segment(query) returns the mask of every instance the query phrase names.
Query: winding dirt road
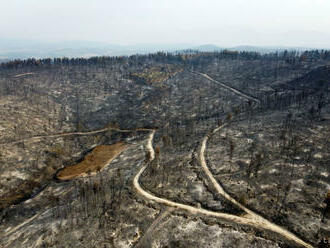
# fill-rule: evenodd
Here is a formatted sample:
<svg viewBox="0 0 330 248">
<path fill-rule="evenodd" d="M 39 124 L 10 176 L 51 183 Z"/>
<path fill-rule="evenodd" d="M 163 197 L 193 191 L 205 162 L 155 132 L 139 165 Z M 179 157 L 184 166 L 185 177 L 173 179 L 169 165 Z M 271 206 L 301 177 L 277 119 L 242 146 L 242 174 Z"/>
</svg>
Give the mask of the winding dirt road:
<svg viewBox="0 0 330 248">
<path fill-rule="evenodd" d="M 216 128 L 210 133 L 203 138 L 199 154 L 200 163 L 204 171 L 209 178 L 218 193 L 232 203 L 246 212 L 246 215 L 243 217 L 225 213 L 215 212 L 208 210 L 175 202 L 164 198 L 158 197 L 148 192 L 142 188 L 139 182 L 140 176 L 147 168 L 150 162 L 154 160 L 155 156 L 155 152 L 152 144 L 156 130 L 144 128 L 132 130 L 122 130 L 114 128 L 106 128 L 94 131 L 86 132 L 75 132 L 38 136 L 33 137 L 7 143 L 0 143 L 0 145 L 9 144 L 16 144 L 22 142 L 33 141 L 37 141 L 43 138 L 51 138 L 62 137 L 72 135 L 86 135 L 95 134 L 111 130 L 115 130 L 119 132 L 146 131 L 150 131 L 146 146 L 146 148 L 150 155 L 149 160 L 145 163 L 141 161 L 138 165 L 140 167 L 142 163 L 144 163 L 135 176 L 133 180 L 133 184 L 138 193 L 145 197 L 146 199 L 175 208 L 185 210 L 193 214 L 201 214 L 237 223 L 237 224 L 248 225 L 262 229 L 269 230 L 281 235 L 287 239 L 303 247 L 312 248 L 312 246 L 300 239 L 292 233 L 277 225 L 272 223 L 259 215 L 250 210 L 238 202 L 227 193 L 217 181 L 209 169 L 206 162 L 205 156 L 205 152 L 208 140 L 217 132 L 228 124 L 225 124 Z M 258 99 L 249 96 L 213 79 L 206 74 L 194 72 L 193 73 L 201 75 L 208 79 L 237 94 L 244 98 L 252 101 L 256 103 L 261 103 Z M 42 214 L 37 214 L 9 232 L 13 233 L 23 226 L 31 222 Z"/>
<path fill-rule="evenodd" d="M 205 156 L 205 152 L 208 140 L 216 133 L 229 124 L 226 123 L 214 129 L 211 134 L 206 135 L 203 139 L 199 155 L 201 165 L 204 171 L 207 175 L 218 193 L 232 203 L 246 212 L 248 214 L 243 218 L 254 220 L 255 222 L 254 226 L 260 227 L 275 232 L 292 241 L 304 247 L 313 247 L 300 239 L 295 235 L 281 227 L 267 220 L 261 216 L 242 205 L 229 195 L 217 181 L 209 169 L 206 162 Z M 205 73 L 193 72 L 203 76 L 211 81 L 221 85 L 224 87 L 229 89 L 235 93 L 249 100 L 253 101 L 258 104 L 261 102 L 257 99 L 249 96 L 237 90 L 219 82 L 215 80 L 206 74 Z"/>
<path fill-rule="evenodd" d="M 310 244 L 308 244 L 283 228 L 272 223 L 245 207 L 234 199 L 228 194 L 224 190 L 215 179 L 207 166 L 205 158 L 205 153 L 207 142 L 213 135 L 228 124 L 225 124 L 214 129 L 212 133 L 205 136 L 203 139 L 199 155 L 200 159 L 200 163 L 203 169 L 215 187 L 218 193 L 220 194 L 235 205 L 239 207 L 248 214 L 243 217 L 224 213 L 216 212 L 179 203 L 153 195 L 142 188 L 139 183 L 139 179 L 141 175 L 146 169 L 149 163 L 155 159 L 155 152 L 152 144 L 156 130 L 144 128 L 133 130 L 123 130 L 111 128 L 107 128 L 88 132 L 76 132 L 60 134 L 56 134 L 45 136 L 37 136 L 26 139 L 24 141 L 30 140 L 34 141 L 42 138 L 57 137 L 72 135 L 86 135 L 100 133 L 109 130 L 115 130 L 121 132 L 144 131 L 150 131 L 146 146 L 147 151 L 150 153 L 150 160 L 142 166 L 134 178 L 133 184 L 137 191 L 140 194 L 149 200 L 175 208 L 185 210 L 193 214 L 201 214 L 218 218 L 244 225 L 248 225 L 262 229 L 266 229 L 277 233 L 303 247 L 313 248 Z M 37 214 L 8 232 L 12 233 L 39 217 L 42 214 Z M 22 142 L 22 140 L 13 142 L 14 143 Z M 140 161 L 139 166 L 144 162 Z"/>
<path fill-rule="evenodd" d="M 214 212 L 200 208 L 198 208 L 191 206 L 175 202 L 164 198 L 158 197 L 144 190 L 141 186 L 139 182 L 139 179 L 141 175 L 146 169 L 148 167 L 148 163 L 146 163 L 146 164 L 142 166 L 134 178 L 133 183 L 133 184 L 137 191 L 139 193 L 146 198 L 150 200 L 154 201 L 158 203 L 164 204 L 171 207 L 176 208 L 182 209 L 190 212 L 193 214 L 203 214 L 216 217 L 227 219 L 242 224 L 246 224 L 245 218 L 243 223 L 242 218 L 237 216 L 223 213 L 220 213 Z M 154 159 L 155 155 L 154 148 L 153 150 L 152 142 L 155 132 L 156 131 L 152 131 L 149 136 L 148 141 L 146 147 L 148 151 L 150 154 L 150 158 L 149 162 L 150 162 Z M 137 165 L 140 166 L 141 162 Z M 253 222 L 249 223 L 253 225 Z"/>
<path fill-rule="evenodd" d="M 205 157 L 205 153 L 207 142 L 212 136 L 214 134 L 220 130 L 228 124 L 223 124 L 225 125 L 220 126 L 213 130 L 212 135 L 208 135 L 204 137 L 201 147 L 199 156 L 200 158 L 200 163 L 204 171 L 207 175 L 219 194 L 226 198 L 228 200 L 235 205 L 239 207 L 247 213 L 248 215 L 245 216 L 244 219 L 251 220 L 254 222 L 253 226 L 254 226 L 272 231 L 281 235 L 287 239 L 292 241 L 304 247 L 312 247 L 311 245 L 305 242 L 299 238 L 295 235 L 281 227 L 267 220 L 244 206 L 238 202 L 227 193 L 225 191 L 221 185 L 217 181 L 209 169 L 206 162 Z"/>
<path fill-rule="evenodd" d="M 148 163 L 142 166 L 134 178 L 133 184 L 137 191 L 139 193 L 146 198 L 161 204 L 164 204 L 171 207 L 185 210 L 193 214 L 202 214 L 227 220 L 234 222 L 238 224 L 249 225 L 255 227 L 272 231 L 281 235 L 287 239 L 303 247 L 312 248 L 312 246 L 300 239 L 296 236 L 283 228 L 272 223 L 245 207 L 234 199 L 228 194 L 224 190 L 219 184 L 213 176 L 206 164 L 205 159 L 205 155 L 206 146 L 207 142 L 211 136 L 228 124 L 223 125 L 213 130 L 212 135 L 208 135 L 203 138 L 202 145 L 199 153 L 201 166 L 215 187 L 219 194 L 220 194 L 235 205 L 239 207 L 248 214 L 243 217 L 230 214 L 215 212 L 207 210 L 202 208 L 198 208 L 191 206 L 179 203 L 163 198 L 155 196 L 143 189 L 139 183 L 139 179 L 141 175 L 146 169 L 148 167 Z M 155 153 L 152 144 L 153 139 L 155 134 L 155 129 L 149 135 L 147 143 L 146 148 L 150 154 L 150 163 L 155 157 Z"/>
<path fill-rule="evenodd" d="M 211 133 L 206 135 L 203 139 L 199 154 L 200 163 L 204 171 L 209 178 L 218 193 L 232 203 L 243 210 L 247 213 L 244 217 L 223 213 L 215 212 L 179 203 L 163 198 L 158 197 L 149 193 L 142 188 L 139 183 L 139 179 L 141 175 L 146 169 L 148 166 L 148 162 L 143 165 L 133 180 L 133 184 L 136 189 L 141 195 L 150 200 L 175 208 L 183 209 L 192 213 L 193 214 L 203 214 L 232 221 L 239 224 L 248 225 L 262 229 L 269 230 L 279 234 L 291 241 L 303 247 L 312 248 L 312 246 L 299 238 L 295 235 L 281 227 L 272 223 L 244 206 L 238 202 L 227 193 L 217 181 L 209 169 L 206 162 L 205 156 L 205 152 L 208 140 L 217 132 L 229 124 L 226 123 L 214 129 Z M 244 98 L 252 101 L 258 104 L 261 102 L 257 99 L 249 96 L 215 80 L 203 73 L 193 72 L 193 73 L 201 75 L 214 82 L 230 90 Z M 155 157 L 155 154 L 152 143 L 155 133 L 154 129 L 150 134 L 147 143 L 146 148 L 150 154 L 149 164 Z"/>
<path fill-rule="evenodd" d="M 141 175 L 146 169 L 148 167 L 148 163 L 142 166 L 134 178 L 133 184 L 137 191 L 139 193 L 146 198 L 161 204 L 164 204 L 171 207 L 185 210 L 193 214 L 202 214 L 227 220 L 234 222 L 238 224 L 249 225 L 255 227 L 272 231 L 281 235 L 287 239 L 294 242 L 299 245 L 303 247 L 312 248 L 312 246 L 300 239 L 296 236 L 283 228 L 272 223 L 250 210 L 245 207 L 230 196 L 224 190 L 219 184 L 213 176 L 206 164 L 204 156 L 207 142 L 211 135 L 206 135 L 203 140 L 202 145 L 200 151 L 200 159 L 201 165 L 203 169 L 208 176 L 218 192 L 220 194 L 235 205 L 239 207 L 244 210 L 248 214 L 243 217 L 230 214 L 215 212 L 207 210 L 202 208 L 198 208 L 191 206 L 179 203 L 163 198 L 155 196 L 143 189 L 139 183 L 139 179 Z M 155 134 L 155 129 L 149 135 L 147 143 L 146 148 L 150 154 L 150 163 L 155 157 L 155 153 L 152 144 L 153 139 Z M 213 130 L 212 135 L 221 129 L 228 124 L 225 124 Z"/>
</svg>

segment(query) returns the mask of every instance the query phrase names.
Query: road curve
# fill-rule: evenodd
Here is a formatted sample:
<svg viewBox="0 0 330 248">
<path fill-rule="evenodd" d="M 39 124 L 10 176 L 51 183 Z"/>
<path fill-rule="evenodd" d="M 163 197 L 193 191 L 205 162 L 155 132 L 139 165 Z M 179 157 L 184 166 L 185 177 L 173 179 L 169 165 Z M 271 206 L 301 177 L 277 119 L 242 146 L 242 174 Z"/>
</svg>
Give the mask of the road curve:
<svg viewBox="0 0 330 248">
<path fill-rule="evenodd" d="M 144 190 L 139 183 L 139 179 L 141 175 L 146 169 L 148 166 L 148 162 L 146 164 L 142 166 L 134 178 L 133 184 L 137 191 L 139 193 L 146 198 L 154 201 L 158 203 L 164 204 L 171 207 L 182 209 L 186 210 L 194 214 L 205 214 L 205 215 L 217 217 L 237 222 L 237 223 L 254 225 L 254 220 L 249 221 L 248 219 L 244 218 L 234 215 L 224 213 L 220 213 L 207 210 L 175 202 L 164 198 L 158 197 Z M 149 163 L 153 160 L 155 156 L 154 150 L 152 146 L 152 142 L 155 132 L 156 131 L 152 131 L 149 136 L 148 141 L 146 147 L 150 154 L 150 158 Z M 141 162 L 137 165 L 139 165 L 143 162 Z"/>
<path fill-rule="evenodd" d="M 120 132 L 145 131 L 150 131 L 147 143 L 146 148 L 150 154 L 149 161 L 143 165 L 133 179 L 133 184 L 137 191 L 139 193 L 147 199 L 175 208 L 185 210 L 193 214 L 202 214 L 234 222 L 238 224 L 249 225 L 255 227 L 272 231 L 281 235 L 287 239 L 290 240 L 303 247 L 312 248 L 312 246 L 300 239 L 292 233 L 277 225 L 270 222 L 241 204 L 234 199 L 227 193 L 225 191 L 212 175 L 206 163 L 205 156 L 206 145 L 211 136 L 227 125 L 225 124 L 216 128 L 209 134 L 203 138 L 199 156 L 200 160 L 200 164 L 219 194 L 246 212 L 245 217 L 242 217 L 230 214 L 215 212 L 179 203 L 153 195 L 142 188 L 139 183 L 139 179 L 142 173 L 146 170 L 148 163 L 155 159 L 155 154 L 152 143 L 156 131 L 153 129 L 145 128 L 141 128 L 133 130 L 122 130 L 115 128 L 105 128 L 98 130 L 86 132 L 74 132 L 45 135 L 36 136 L 11 142 L 4 143 L 0 143 L 0 145 L 15 144 L 30 141 L 37 141 L 43 138 L 54 138 L 75 135 L 89 135 L 104 132 L 110 130 L 114 130 Z M 220 85 L 225 88 L 246 99 L 257 103 L 261 102 L 257 99 L 247 95 L 233 88 L 213 79 L 206 74 L 197 72 L 191 72 L 200 75 L 215 83 Z M 30 222 L 41 215 L 39 213 L 26 221 Z M 18 228 L 27 223 L 24 221 Z M 16 228 L 10 232 L 18 230 Z"/>
<path fill-rule="evenodd" d="M 139 182 L 139 179 L 142 173 L 147 169 L 148 165 L 155 157 L 155 153 L 152 144 L 153 139 L 155 134 L 155 129 L 149 135 L 146 147 L 150 154 L 150 158 L 140 169 L 136 175 L 133 180 L 133 184 L 138 193 L 146 198 L 146 199 L 175 208 L 185 210 L 193 214 L 201 214 L 226 220 L 234 222 L 238 224 L 249 225 L 255 227 L 272 231 L 277 233 L 303 247 L 312 248 L 312 246 L 303 241 L 297 237 L 293 234 L 282 228 L 276 225 L 271 223 L 260 216 L 256 214 L 239 203 L 236 200 L 229 196 L 217 182 L 207 167 L 204 155 L 207 142 L 210 136 L 209 134 L 204 137 L 202 145 L 200 152 L 200 159 L 202 166 L 204 170 L 207 174 L 219 193 L 234 204 L 238 206 L 247 212 L 247 217 L 242 217 L 230 214 L 223 213 L 210 211 L 205 209 L 191 206 L 175 202 L 164 198 L 158 197 L 148 192 L 142 188 Z M 226 125 L 226 124 L 213 130 L 212 135 L 218 131 Z M 140 166 L 142 162 L 137 165 Z"/>
<path fill-rule="evenodd" d="M 205 153 L 207 142 L 210 138 L 214 134 L 220 130 L 228 124 L 223 125 L 216 128 L 212 131 L 211 135 L 206 135 L 203 139 L 199 155 L 200 159 L 200 163 L 204 171 L 207 175 L 219 194 L 226 198 L 226 199 L 243 210 L 248 214 L 246 218 L 254 221 L 254 225 L 277 233 L 301 246 L 311 248 L 312 246 L 299 238 L 295 235 L 281 227 L 267 220 L 244 206 L 238 202 L 227 193 L 225 191 L 221 185 L 217 181 L 209 169 L 206 162 L 205 157 Z"/>
</svg>

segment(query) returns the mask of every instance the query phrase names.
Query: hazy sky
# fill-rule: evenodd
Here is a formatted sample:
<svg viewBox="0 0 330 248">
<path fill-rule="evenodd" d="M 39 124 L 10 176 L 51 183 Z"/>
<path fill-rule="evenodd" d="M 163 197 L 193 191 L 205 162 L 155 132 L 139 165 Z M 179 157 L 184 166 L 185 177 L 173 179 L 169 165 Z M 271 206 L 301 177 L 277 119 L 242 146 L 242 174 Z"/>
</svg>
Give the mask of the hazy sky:
<svg viewBox="0 0 330 248">
<path fill-rule="evenodd" d="M 166 43 L 215 44 L 221 46 L 250 45 L 277 45 L 300 46 L 330 47 L 330 0 L 0 0 L 0 38 L 20 38 L 33 40 L 54 41 L 80 40 L 99 41 L 120 44 L 158 43 Z"/>
</svg>

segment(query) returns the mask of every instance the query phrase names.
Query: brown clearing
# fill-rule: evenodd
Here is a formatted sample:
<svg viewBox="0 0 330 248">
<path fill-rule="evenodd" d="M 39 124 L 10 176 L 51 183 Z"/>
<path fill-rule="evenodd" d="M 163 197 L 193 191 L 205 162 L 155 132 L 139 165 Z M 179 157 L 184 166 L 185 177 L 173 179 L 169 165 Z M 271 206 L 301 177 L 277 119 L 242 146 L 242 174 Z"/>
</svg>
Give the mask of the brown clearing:
<svg viewBox="0 0 330 248">
<path fill-rule="evenodd" d="M 111 145 L 101 145 L 94 148 L 93 151 L 86 156 L 83 161 L 75 165 L 69 166 L 59 171 L 56 176 L 58 180 L 68 180 L 73 179 L 77 177 L 87 176 L 88 174 L 97 172 L 101 170 L 120 154 L 122 151 L 126 149 L 127 145 L 123 142 L 121 142 Z"/>
<path fill-rule="evenodd" d="M 73 179 L 77 177 L 84 176 L 88 175 L 90 173 L 94 173 L 102 169 L 118 156 L 122 151 L 126 149 L 127 145 L 124 142 L 120 142 L 112 145 L 101 145 L 94 148 L 92 152 L 87 155 L 83 161 L 75 165 L 69 166 L 59 171 L 56 176 L 60 180 L 68 180 Z M 19 203 L 26 199 L 29 199 L 35 190 L 36 189 L 41 187 L 40 182 L 48 178 L 48 180 L 53 176 L 52 172 L 46 173 L 46 172 L 39 176 L 33 176 L 23 183 L 12 193 L 0 197 L 0 210 L 4 209 L 11 205 Z"/>
</svg>

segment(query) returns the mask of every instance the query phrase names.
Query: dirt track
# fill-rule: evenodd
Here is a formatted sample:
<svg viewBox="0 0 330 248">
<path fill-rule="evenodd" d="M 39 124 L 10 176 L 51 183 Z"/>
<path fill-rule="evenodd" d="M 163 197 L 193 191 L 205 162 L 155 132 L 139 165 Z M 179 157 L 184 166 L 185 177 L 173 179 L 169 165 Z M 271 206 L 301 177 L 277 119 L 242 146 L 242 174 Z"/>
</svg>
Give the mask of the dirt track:
<svg viewBox="0 0 330 248">
<path fill-rule="evenodd" d="M 193 214 L 202 214 L 227 220 L 240 224 L 253 226 L 262 229 L 266 229 L 277 233 L 303 247 L 313 248 L 312 246 L 303 241 L 297 237 L 293 234 L 282 228 L 268 221 L 262 217 L 256 214 L 252 211 L 246 208 L 231 197 L 227 194 L 214 178 L 212 174 L 209 170 L 206 164 L 204 155 L 206 147 L 206 144 L 209 138 L 209 135 L 206 135 L 203 140 L 203 142 L 200 151 L 200 157 L 201 165 L 208 176 L 216 188 L 219 193 L 234 204 L 242 209 L 247 212 L 247 217 L 242 217 L 238 216 L 229 214 L 210 211 L 202 208 L 198 208 L 191 206 L 175 202 L 164 198 L 158 197 L 146 191 L 141 187 L 139 183 L 139 179 L 141 175 L 146 169 L 148 167 L 148 163 L 142 166 L 134 178 L 133 184 L 137 191 L 139 193 L 146 198 L 161 204 L 164 204 L 171 207 L 176 208 L 182 209 L 188 211 Z M 149 136 L 146 147 L 150 155 L 149 163 L 154 159 L 155 153 L 152 144 L 152 142 L 156 131 L 152 131 Z M 220 130 L 224 125 L 213 130 L 213 134 Z"/>
<path fill-rule="evenodd" d="M 55 138 L 68 136 L 77 135 L 79 136 L 90 135 L 105 132 L 111 130 L 113 130 L 119 132 L 124 132 L 143 131 L 150 131 L 154 129 L 142 128 L 140 128 L 132 130 L 127 130 L 115 128 L 102 128 L 104 129 L 94 130 L 96 131 L 78 132 L 74 132 L 62 133 L 46 135 L 39 135 L 14 141 L 10 142 L 6 142 L 0 143 L 0 147 L 2 145 L 12 145 L 17 144 L 23 142 L 36 142 L 42 140 L 40 139 L 49 138 Z"/>
<path fill-rule="evenodd" d="M 191 72 L 194 74 L 200 75 L 213 82 L 219 85 L 220 85 L 230 91 L 231 91 L 236 94 L 250 101 L 252 101 L 256 103 L 260 104 L 260 100 L 254 97 L 248 95 L 226 84 L 220 82 L 212 78 L 208 75 L 207 74 L 193 71 Z"/>
<path fill-rule="evenodd" d="M 146 169 L 149 163 L 155 158 L 155 153 L 152 144 L 156 130 L 150 129 L 121 130 L 114 128 L 106 128 L 94 131 L 86 132 L 75 132 L 56 134 L 42 136 L 36 136 L 7 143 L 2 143 L 0 145 L 9 144 L 16 144 L 22 142 L 37 141 L 43 138 L 51 138 L 62 137 L 72 135 L 87 135 L 99 133 L 111 130 L 115 130 L 121 132 L 144 131 L 150 131 L 146 146 L 146 148 L 150 154 L 149 161 L 140 168 L 134 178 L 133 184 L 137 192 L 149 200 L 175 208 L 185 210 L 193 214 L 201 214 L 235 222 L 236 224 L 249 225 L 255 227 L 272 231 L 281 235 L 287 239 L 303 247 L 312 247 L 311 245 L 298 238 L 298 237 L 281 227 L 270 222 L 247 208 L 238 202 L 225 192 L 221 186 L 213 176 L 206 163 L 205 154 L 207 143 L 211 136 L 222 129 L 226 124 L 214 129 L 211 134 L 207 134 L 203 139 L 199 154 L 200 164 L 219 194 L 247 213 L 244 217 L 224 213 L 216 212 L 179 203 L 153 195 L 142 188 L 139 183 L 139 179 L 141 175 Z M 9 232 L 13 233 L 23 226 L 29 223 L 41 215 L 42 214 L 37 214 Z M 246 95 L 229 87 L 232 91 L 244 98 L 259 103 L 259 100 Z M 224 87 L 227 88 L 227 86 L 211 78 L 207 75 L 202 73 L 196 73 L 203 76 L 212 81 L 220 84 Z M 139 166 L 143 163 L 144 162 L 140 162 Z"/>
<path fill-rule="evenodd" d="M 228 194 L 224 190 L 221 186 L 216 180 L 213 176 L 208 167 L 205 158 L 205 153 L 207 142 L 211 137 L 208 135 L 204 137 L 200 151 L 200 163 L 204 171 L 207 175 L 212 183 L 215 187 L 218 193 L 224 197 L 232 203 L 240 208 L 245 211 L 248 215 L 242 219 L 252 220 L 254 222 L 253 226 L 260 228 L 266 229 L 277 233 L 290 240 L 304 247 L 313 247 L 309 244 L 308 244 L 290 232 L 281 227 L 277 225 L 272 223 L 261 216 L 250 210 L 238 202 Z M 213 130 L 212 134 L 214 134 L 222 129 L 226 124 Z"/>
<path fill-rule="evenodd" d="M 185 210 L 193 214 L 201 214 L 227 220 L 240 224 L 253 226 L 262 229 L 266 229 L 277 233 L 303 247 L 313 247 L 311 246 L 283 228 L 272 223 L 243 206 L 225 192 L 224 190 L 215 179 L 206 164 L 204 155 L 205 153 L 207 142 L 211 136 L 222 129 L 226 124 L 214 129 L 211 135 L 209 134 L 203 138 L 202 144 L 199 155 L 201 165 L 218 192 L 220 194 L 247 213 L 244 217 L 224 213 L 216 212 L 179 203 L 163 198 L 155 196 L 146 191 L 140 186 L 139 181 L 141 174 L 145 171 L 148 166 L 148 163 L 142 166 L 134 178 L 133 184 L 137 191 L 139 193 L 147 199 L 175 208 Z M 98 133 L 110 130 L 110 128 L 103 129 L 89 132 L 76 132 L 61 134 L 57 134 L 45 136 L 36 136 L 24 140 L 28 140 L 33 141 L 38 140 L 42 138 L 57 137 L 72 135 L 86 135 Z M 148 162 L 150 162 L 155 159 L 155 154 L 152 143 L 156 131 L 151 129 L 136 129 L 142 131 L 150 131 L 146 146 L 146 148 L 150 154 L 150 158 Z M 8 232 L 12 233 L 39 217 L 42 214 L 37 214 Z M 127 130 L 111 129 L 123 132 L 130 132 L 135 130 Z M 22 141 L 15 141 L 14 143 L 23 142 Z"/>
<path fill-rule="evenodd" d="M 31 73 L 33 72 L 29 73 L 18 74 L 12 77 L 14 78 L 18 78 L 24 76 L 37 74 L 35 73 Z"/>
<path fill-rule="evenodd" d="M 247 213 L 244 217 L 223 213 L 215 212 L 200 208 L 193 207 L 188 205 L 177 203 L 164 198 L 157 197 L 144 190 L 139 183 L 139 179 L 141 175 L 146 169 L 148 167 L 148 163 L 142 166 L 134 178 L 133 185 L 139 193 L 148 199 L 171 207 L 183 209 L 195 214 L 203 214 L 232 221 L 239 224 L 254 226 L 260 229 L 265 229 L 279 234 L 300 246 L 305 247 L 312 248 L 312 246 L 285 229 L 277 225 L 272 223 L 244 206 L 238 202 L 227 193 L 225 191 L 213 176 L 207 165 L 205 157 L 205 152 L 208 140 L 217 132 L 219 131 L 228 124 L 224 124 L 214 129 L 211 134 L 207 134 L 203 139 L 199 154 L 200 164 L 219 194 L 235 205 L 243 210 Z M 146 147 L 150 155 L 149 163 L 154 159 L 155 155 L 152 143 L 155 133 L 154 129 L 149 136 Z M 247 100 L 251 100 L 257 103 L 261 103 L 258 99 L 252 98 L 234 89 L 229 87 L 234 92 Z M 201 75 L 212 81 L 222 85 L 224 87 L 228 87 L 213 79 L 206 74 L 193 72 L 194 73 Z"/>
</svg>

